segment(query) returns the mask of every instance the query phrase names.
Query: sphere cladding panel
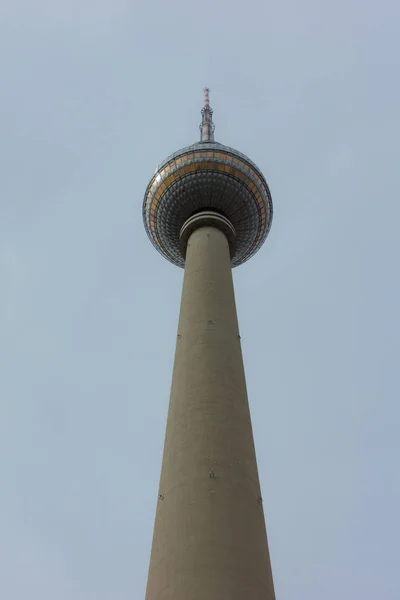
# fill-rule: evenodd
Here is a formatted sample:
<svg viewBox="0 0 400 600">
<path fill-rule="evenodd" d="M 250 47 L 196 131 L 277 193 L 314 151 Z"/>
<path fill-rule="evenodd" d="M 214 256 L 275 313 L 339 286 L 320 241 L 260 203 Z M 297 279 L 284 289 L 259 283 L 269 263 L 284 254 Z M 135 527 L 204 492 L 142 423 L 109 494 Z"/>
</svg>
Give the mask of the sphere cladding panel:
<svg viewBox="0 0 400 600">
<path fill-rule="evenodd" d="M 180 252 L 179 235 L 182 226 L 189 217 L 202 210 L 209 209 L 219 212 L 230 220 L 236 231 L 236 251 L 232 259 L 232 267 L 242 264 L 258 250 L 264 241 L 270 229 L 272 218 L 272 200 L 266 181 L 258 168 L 246 156 L 231 148 L 215 142 L 200 142 L 172 154 L 158 167 L 146 190 L 143 206 L 143 216 L 145 228 L 150 239 L 159 252 L 166 258 L 178 266 L 184 266 L 184 260 Z"/>
</svg>

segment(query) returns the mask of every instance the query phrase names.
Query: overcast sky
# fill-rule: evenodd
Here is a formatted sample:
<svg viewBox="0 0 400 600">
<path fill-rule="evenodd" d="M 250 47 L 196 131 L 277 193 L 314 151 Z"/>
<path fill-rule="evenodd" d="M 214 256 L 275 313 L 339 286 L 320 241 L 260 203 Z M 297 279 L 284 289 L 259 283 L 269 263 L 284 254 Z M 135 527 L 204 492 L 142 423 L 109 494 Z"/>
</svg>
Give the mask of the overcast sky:
<svg viewBox="0 0 400 600">
<path fill-rule="evenodd" d="M 217 139 L 249 155 L 265 174 L 274 198 L 274 222 L 263 250 L 234 273 L 243 347 L 277 600 L 399 600 L 399 562 L 400 450 L 399 317 L 400 295 L 399 268 L 400 9 L 397 1 L 335 0 L 235 1 L 35 0 L 0 1 L 0 593 L 3 600 L 144 600 L 164 437 L 183 271 L 165 261 L 149 243 L 142 225 L 141 209 L 144 190 L 157 165 L 170 153 L 198 139 L 203 86 L 210 85 Z"/>
</svg>

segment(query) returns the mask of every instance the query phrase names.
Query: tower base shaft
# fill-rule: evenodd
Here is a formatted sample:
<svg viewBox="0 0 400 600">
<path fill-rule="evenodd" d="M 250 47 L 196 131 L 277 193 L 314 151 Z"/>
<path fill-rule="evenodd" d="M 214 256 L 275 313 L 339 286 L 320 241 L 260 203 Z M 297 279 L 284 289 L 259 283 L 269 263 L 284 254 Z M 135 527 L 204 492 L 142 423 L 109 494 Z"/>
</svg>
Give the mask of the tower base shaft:
<svg viewBox="0 0 400 600">
<path fill-rule="evenodd" d="M 274 591 L 246 387 L 234 294 L 228 239 L 215 227 L 202 227 L 191 234 L 187 248 L 182 298 L 166 435 L 149 573 L 146 600 L 275 600 Z"/>
</svg>

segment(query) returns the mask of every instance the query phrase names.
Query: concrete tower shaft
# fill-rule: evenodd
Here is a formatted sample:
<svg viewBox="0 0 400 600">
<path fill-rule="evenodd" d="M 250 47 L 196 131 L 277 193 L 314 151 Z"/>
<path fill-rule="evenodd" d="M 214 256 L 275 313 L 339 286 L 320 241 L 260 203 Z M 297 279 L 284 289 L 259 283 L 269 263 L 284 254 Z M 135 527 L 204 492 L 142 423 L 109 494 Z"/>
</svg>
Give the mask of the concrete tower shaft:
<svg viewBox="0 0 400 600">
<path fill-rule="evenodd" d="M 208 214 L 193 226 L 187 241 L 184 279 L 165 443 L 149 573 L 146 600 L 271 600 L 275 598 L 246 387 L 234 294 L 231 265 L 232 243 L 226 223 L 221 226 L 221 219 Z"/>
</svg>

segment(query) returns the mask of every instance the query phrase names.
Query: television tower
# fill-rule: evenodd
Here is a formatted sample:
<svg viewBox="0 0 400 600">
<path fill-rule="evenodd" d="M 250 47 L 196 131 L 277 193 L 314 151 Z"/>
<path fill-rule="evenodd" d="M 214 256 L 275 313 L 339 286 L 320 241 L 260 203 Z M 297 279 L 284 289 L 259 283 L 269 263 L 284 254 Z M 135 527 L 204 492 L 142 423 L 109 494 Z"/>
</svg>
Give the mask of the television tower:
<svg viewBox="0 0 400 600">
<path fill-rule="evenodd" d="M 214 141 L 213 113 L 206 87 L 199 142 L 173 153 L 158 167 L 146 190 L 143 206 L 143 216 L 146 232 L 157 250 L 169 261 L 185 269 L 165 442 L 146 596 L 146 600 L 274 600 L 275 596 L 246 387 L 231 268 L 248 260 L 262 245 L 270 229 L 272 218 L 272 199 L 267 183 L 257 166 L 240 152 Z"/>
</svg>

